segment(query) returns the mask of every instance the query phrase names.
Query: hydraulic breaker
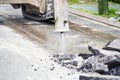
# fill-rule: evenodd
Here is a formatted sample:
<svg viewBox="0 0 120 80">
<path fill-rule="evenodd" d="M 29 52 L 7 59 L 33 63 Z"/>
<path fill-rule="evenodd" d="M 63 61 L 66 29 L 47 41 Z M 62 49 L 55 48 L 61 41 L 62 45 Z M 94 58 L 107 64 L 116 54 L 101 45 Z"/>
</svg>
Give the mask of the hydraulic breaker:
<svg viewBox="0 0 120 80">
<path fill-rule="evenodd" d="M 67 0 L 54 0 L 54 6 L 55 20 L 55 31 L 58 32 L 64 32 L 69 31 L 69 26 L 68 15 L 67 4 Z"/>
</svg>

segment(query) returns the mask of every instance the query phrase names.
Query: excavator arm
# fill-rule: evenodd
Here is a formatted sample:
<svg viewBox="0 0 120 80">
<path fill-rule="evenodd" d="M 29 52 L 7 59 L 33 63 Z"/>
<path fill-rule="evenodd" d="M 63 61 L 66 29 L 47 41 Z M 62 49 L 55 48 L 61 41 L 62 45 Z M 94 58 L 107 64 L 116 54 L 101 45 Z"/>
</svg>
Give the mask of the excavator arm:
<svg viewBox="0 0 120 80">
<path fill-rule="evenodd" d="M 18 8 L 22 8 L 22 11 L 24 18 L 27 18 L 38 21 L 54 20 L 55 20 L 55 31 L 60 32 L 69 31 L 68 20 L 67 21 L 68 16 L 67 9 L 67 0 L 0 0 L 0 4 L 10 4 L 14 7 L 13 8 L 17 9 Z"/>
</svg>

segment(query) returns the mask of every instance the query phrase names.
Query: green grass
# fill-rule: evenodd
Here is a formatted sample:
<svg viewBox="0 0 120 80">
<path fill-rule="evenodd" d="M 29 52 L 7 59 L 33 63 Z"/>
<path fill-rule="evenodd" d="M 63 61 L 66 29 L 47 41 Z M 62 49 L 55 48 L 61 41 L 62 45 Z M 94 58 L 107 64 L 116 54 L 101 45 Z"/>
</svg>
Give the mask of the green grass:
<svg viewBox="0 0 120 80">
<path fill-rule="evenodd" d="M 120 3 L 120 0 L 108 0 L 116 3 Z"/>
<path fill-rule="evenodd" d="M 68 0 L 69 5 L 70 4 L 77 3 L 80 1 L 78 0 Z"/>
<path fill-rule="evenodd" d="M 97 11 L 88 11 L 81 8 L 82 9 L 77 9 L 84 12 L 85 12 L 89 14 L 92 14 L 98 16 L 106 17 L 107 18 L 115 17 L 116 19 L 117 16 L 115 12 L 119 12 L 117 11 L 119 10 L 112 8 L 109 9 L 109 13 L 108 14 L 100 15 L 99 14 L 99 12 Z M 81 0 L 68 0 L 69 5 L 74 4 L 80 4 L 79 1 Z M 93 3 L 97 0 L 94 0 L 94 2 L 90 1 L 92 2 L 83 3 L 85 4 L 88 4 Z"/>
<path fill-rule="evenodd" d="M 114 17 L 113 18 L 118 19 L 118 20 L 115 21 L 119 21 L 120 23 L 120 21 L 118 18 L 117 14 L 115 12 L 119 11 L 116 9 L 111 8 L 110 10 L 109 8 L 109 13 L 104 15 L 99 15 L 98 11 L 89 11 L 82 9 L 77 9 L 84 12 L 90 14 L 97 16 L 100 16 L 108 18 Z"/>
<path fill-rule="evenodd" d="M 116 13 L 115 12 L 119 11 L 116 9 L 111 8 L 110 7 L 109 12 L 108 14 L 100 15 L 99 15 L 98 11 L 89 11 L 82 9 L 77 9 L 79 10 L 89 14 L 94 14 L 92 15 L 100 16 L 108 18 L 112 17 L 116 17 Z"/>
<path fill-rule="evenodd" d="M 110 8 L 109 11 L 109 13 L 104 15 L 100 15 L 107 18 L 113 17 L 116 17 L 116 13 L 115 12 L 119 11 L 116 9 Z"/>
</svg>

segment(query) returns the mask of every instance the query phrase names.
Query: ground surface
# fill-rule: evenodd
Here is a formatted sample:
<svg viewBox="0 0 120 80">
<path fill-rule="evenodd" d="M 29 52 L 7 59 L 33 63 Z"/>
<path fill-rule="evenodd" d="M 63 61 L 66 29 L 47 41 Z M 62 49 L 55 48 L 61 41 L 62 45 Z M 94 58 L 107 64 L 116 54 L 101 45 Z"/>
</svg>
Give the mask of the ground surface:
<svg viewBox="0 0 120 80">
<path fill-rule="evenodd" d="M 68 76 L 68 73 L 72 74 L 71 73 L 70 71 L 64 68 L 63 68 L 49 59 L 51 58 L 47 56 L 51 53 L 46 50 L 34 44 L 27 40 L 26 40 L 21 36 L 16 33 L 12 30 L 7 27 L 3 26 L 0 26 L 0 34 L 3 34 L 4 32 L 4 35 L 0 35 L 0 80 L 62 80 L 68 80 L 70 79 L 70 76 Z M 8 35 L 9 33 L 9 37 Z M 71 79 L 73 80 L 75 79 Z M 72 78 L 74 77 L 71 77 Z"/>
<path fill-rule="evenodd" d="M 33 42 L 29 41 L 31 40 L 31 34 L 28 33 L 30 37 L 30 38 L 26 38 L 25 36 L 22 36 L 22 33 L 27 34 L 23 32 L 22 32 L 20 28 L 20 31 L 16 28 L 16 31 L 14 27 L 19 27 L 18 26 L 18 25 L 16 26 L 16 24 L 12 23 L 8 20 L 8 21 L 3 18 L 1 18 L 0 23 L 1 21 L 0 28 L 0 80 L 68 80 L 72 79 L 73 80 L 77 80 L 76 78 L 79 76 L 72 77 L 75 75 L 72 75 L 71 71 L 63 67 L 62 67 L 56 63 L 55 64 L 52 60 L 51 61 L 49 56 L 52 54 L 51 51 L 48 50 L 43 47 L 39 46 Z M 6 7 L 1 8 L 1 14 L 2 14 L 6 17 L 8 13 L 12 13 L 12 9 L 8 6 L 4 6 Z M 8 9 L 8 12 L 4 12 L 4 10 L 7 11 Z M 17 14 L 16 12 L 15 14 Z M 36 40 L 36 37 L 35 38 Z"/>
<path fill-rule="evenodd" d="M 51 22 L 37 22 L 29 20 L 24 19 L 21 14 L 21 10 L 16 10 L 12 9 L 10 5 L 3 5 L 1 6 L 0 7 L 0 55 L 0 80 L 78 80 L 78 75 L 75 71 L 69 70 L 53 62 L 49 57 L 53 54 L 60 53 L 60 47 L 59 49 L 60 41 L 61 41 L 59 33 L 55 33 L 54 30 L 54 24 Z M 95 48 L 100 48 L 104 46 L 105 45 L 107 41 L 112 40 L 116 38 L 119 38 L 120 33 L 120 29 L 118 28 L 110 27 L 106 25 L 99 23 L 80 17 L 79 18 L 74 15 L 71 14 L 69 19 L 72 23 L 70 23 L 71 32 L 66 33 L 65 36 L 65 41 L 63 46 L 65 46 L 65 52 L 68 53 L 75 53 L 88 52 L 87 50 L 87 46 L 90 45 L 97 47 Z M 72 24 L 74 23 L 78 23 L 76 24 Z"/>
</svg>

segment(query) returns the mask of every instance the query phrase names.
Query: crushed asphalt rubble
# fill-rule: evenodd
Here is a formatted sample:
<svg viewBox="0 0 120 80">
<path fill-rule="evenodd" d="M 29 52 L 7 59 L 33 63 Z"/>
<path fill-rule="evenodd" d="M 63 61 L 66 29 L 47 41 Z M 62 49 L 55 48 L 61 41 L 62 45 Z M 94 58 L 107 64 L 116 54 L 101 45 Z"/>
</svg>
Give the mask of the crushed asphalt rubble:
<svg viewBox="0 0 120 80">
<path fill-rule="evenodd" d="M 90 46 L 88 46 L 88 51 L 89 49 L 90 53 L 82 54 L 84 53 L 76 54 L 67 54 L 61 55 L 57 54 L 59 55 L 54 55 L 52 59 L 59 64 L 63 66 L 68 68 L 69 69 L 73 69 L 82 74 L 87 74 L 85 75 L 80 75 L 79 80 L 120 80 L 120 39 L 116 39 L 114 40 L 109 42 L 102 48 L 104 49 L 96 49 Z M 98 74 L 101 76 L 92 76 L 94 75 L 90 76 L 86 76 L 88 73 L 93 74 Z M 109 77 L 112 76 L 114 77 Z"/>
</svg>

